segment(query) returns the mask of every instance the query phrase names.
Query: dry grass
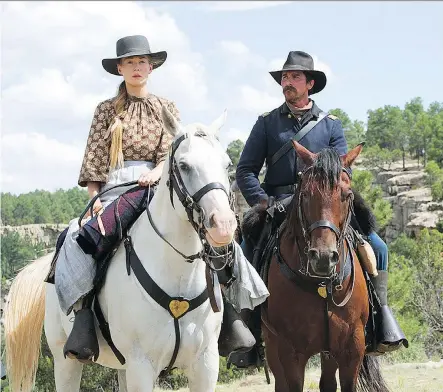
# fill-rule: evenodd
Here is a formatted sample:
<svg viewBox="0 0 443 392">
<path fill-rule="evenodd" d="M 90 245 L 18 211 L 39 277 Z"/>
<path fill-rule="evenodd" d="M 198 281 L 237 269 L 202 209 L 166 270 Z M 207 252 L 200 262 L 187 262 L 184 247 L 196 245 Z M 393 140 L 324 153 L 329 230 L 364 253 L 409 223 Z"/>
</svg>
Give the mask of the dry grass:
<svg viewBox="0 0 443 392">
<path fill-rule="evenodd" d="M 443 392 L 443 360 L 437 363 L 388 365 L 384 366 L 384 375 L 392 392 Z M 216 392 L 273 392 L 274 390 L 272 374 L 271 377 L 271 385 L 267 385 L 263 374 L 246 377 L 231 384 L 219 385 Z M 319 370 L 309 370 L 306 375 L 304 392 L 318 392 L 318 382 L 320 373 Z M 177 392 L 183 392 L 188 391 L 188 389 L 181 389 Z M 163 391 L 156 388 L 156 392 Z"/>
</svg>

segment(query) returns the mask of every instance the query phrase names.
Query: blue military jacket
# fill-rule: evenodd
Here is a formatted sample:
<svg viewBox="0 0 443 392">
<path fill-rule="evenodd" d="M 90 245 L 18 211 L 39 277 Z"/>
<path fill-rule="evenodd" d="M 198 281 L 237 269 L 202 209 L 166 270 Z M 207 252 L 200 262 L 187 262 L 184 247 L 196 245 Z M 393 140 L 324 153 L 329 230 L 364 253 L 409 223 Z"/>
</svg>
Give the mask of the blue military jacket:
<svg viewBox="0 0 443 392">
<path fill-rule="evenodd" d="M 272 156 L 306 124 L 310 121 L 317 119 L 321 111 L 313 100 L 312 108 L 303 115 L 299 120 L 292 115 L 286 103 L 268 113 L 259 116 L 247 140 L 239 161 L 236 172 L 236 182 L 248 204 L 252 206 L 267 198 L 273 187 L 296 184 L 297 169 L 296 154 L 293 148 L 271 167 L 267 167 L 264 190 L 257 177 L 266 160 L 267 165 Z M 322 120 L 306 135 L 298 142 L 306 148 L 315 153 L 328 146 L 336 148 L 340 155 L 347 154 L 347 145 L 340 120 L 334 116 L 327 116 Z"/>
</svg>

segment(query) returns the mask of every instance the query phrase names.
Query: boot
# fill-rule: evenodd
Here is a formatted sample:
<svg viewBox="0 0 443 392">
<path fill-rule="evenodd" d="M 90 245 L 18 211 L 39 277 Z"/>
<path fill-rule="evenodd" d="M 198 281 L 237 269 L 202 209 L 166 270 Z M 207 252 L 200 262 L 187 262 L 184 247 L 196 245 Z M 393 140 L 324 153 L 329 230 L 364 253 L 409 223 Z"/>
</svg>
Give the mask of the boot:
<svg viewBox="0 0 443 392">
<path fill-rule="evenodd" d="M 383 270 L 378 270 L 378 276 L 370 278 L 380 302 L 380 307 L 376 308 L 375 320 L 376 340 L 376 347 L 373 348 L 378 354 L 382 354 L 397 350 L 403 345 L 408 349 L 409 343 L 387 304 L 387 290 L 388 272 Z"/>
<path fill-rule="evenodd" d="M 74 309 L 75 318 L 72 330 L 64 346 L 63 350 L 65 358 L 76 359 L 83 363 L 91 363 L 92 361 L 96 361 L 99 355 L 99 347 L 94 320 L 94 314 L 91 309 L 91 300 L 86 299 L 81 309 L 77 311 Z"/>
<path fill-rule="evenodd" d="M 240 315 L 229 302 L 228 303 L 223 295 L 224 310 L 222 326 L 218 342 L 219 354 L 224 357 L 229 357 L 230 353 L 244 352 L 250 350 L 256 342 L 252 334 L 243 321 Z"/>
<path fill-rule="evenodd" d="M 227 363 L 228 370 L 233 363 L 237 368 L 261 367 L 263 364 L 265 356 L 264 347 L 262 344 L 261 331 L 261 309 L 259 305 L 253 310 L 242 310 L 242 317 L 245 321 L 247 326 L 254 336 L 255 344 L 247 351 L 232 353 L 229 357 Z"/>
</svg>

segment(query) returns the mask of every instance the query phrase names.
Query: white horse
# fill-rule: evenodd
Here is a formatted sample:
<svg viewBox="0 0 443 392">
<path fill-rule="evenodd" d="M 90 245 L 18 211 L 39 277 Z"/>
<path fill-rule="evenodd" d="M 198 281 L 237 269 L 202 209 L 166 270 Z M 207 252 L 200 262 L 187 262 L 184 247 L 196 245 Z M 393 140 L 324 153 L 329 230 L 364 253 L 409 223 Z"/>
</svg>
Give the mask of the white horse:
<svg viewBox="0 0 443 392">
<path fill-rule="evenodd" d="M 208 298 L 195 308 L 187 301 L 199 296 L 208 287 L 205 275 L 206 264 L 201 257 L 192 262 L 185 261 L 183 255 L 194 255 L 202 251 L 205 239 L 213 246 L 220 247 L 232 243 L 236 226 L 235 217 L 230 207 L 228 194 L 229 184 L 227 170 L 230 160 L 215 135 L 226 119 L 226 112 L 209 126 L 194 123 L 183 128 L 165 108 L 162 113 L 165 126 L 174 137 L 173 146 L 166 161 L 158 188 L 148 207 L 155 229 L 144 212 L 129 231 L 134 250 L 144 268 L 155 282 L 172 298 L 169 302 L 169 311 L 157 303 L 144 289 L 132 269 L 129 277 L 126 270 L 125 246 L 121 244 L 110 263 L 105 283 L 98 297 L 104 315 L 109 324 L 112 340 L 127 362 L 122 365 L 104 340 L 100 330 L 96 327 L 100 350 L 97 363 L 110 368 L 119 369 L 120 390 L 132 392 L 152 392 L 157 376 L 171 363 L 176 343 L 176 322 L 180 331 L 180 345 L 173 366 L 184 369 L 192 392 L 215 391 L 219 368 L 218 339 L 222 323 L 223 307 L 221 302 L 220 312 L 214 312 Z M 5 324 L 7 369 L 12 391 L 30 392 L 35 382 L 43 323 L 46 337 L 54 358 L 54 369 L 57 392 L 79 392 L 83 365 L 79 361 L 64 358 L 63 347 L 71 330 L 73 314 L 66 316 L 60 309 L 54 285 L 45 283 L 53 253 L 31 263 L 17 275 L 11 287 L 5 313 Z M 182 203 L 183 195 L 194 196 L 191 206 L 195 208 L 187 212 Z M 191 225 L 190 216 L 195 223 Z"/>
</svg>

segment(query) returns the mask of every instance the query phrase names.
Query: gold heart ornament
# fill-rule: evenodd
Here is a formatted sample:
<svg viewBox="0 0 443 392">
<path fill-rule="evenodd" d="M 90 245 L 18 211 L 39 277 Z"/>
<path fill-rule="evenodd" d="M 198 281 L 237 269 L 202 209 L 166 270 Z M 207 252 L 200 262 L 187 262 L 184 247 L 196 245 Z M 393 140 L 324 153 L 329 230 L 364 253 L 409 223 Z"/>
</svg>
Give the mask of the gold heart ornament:
<svg viewBox="0 0 443 392">
<path fill-rule="evenodd" d="M 327 296 L 327 292 L 326 287 L 322 286 L 320 287 L 318 287 L 318 293 L 322 298 L 326 298 Z"/>
<path fill-rule="evenodd" d="M 179 318 L 187 312 L 189 308 L 189 302 L 186 301 L 172 300 L 169 305 L 169 308 L 172 314 L 175 318 Z"/>
</svg>

